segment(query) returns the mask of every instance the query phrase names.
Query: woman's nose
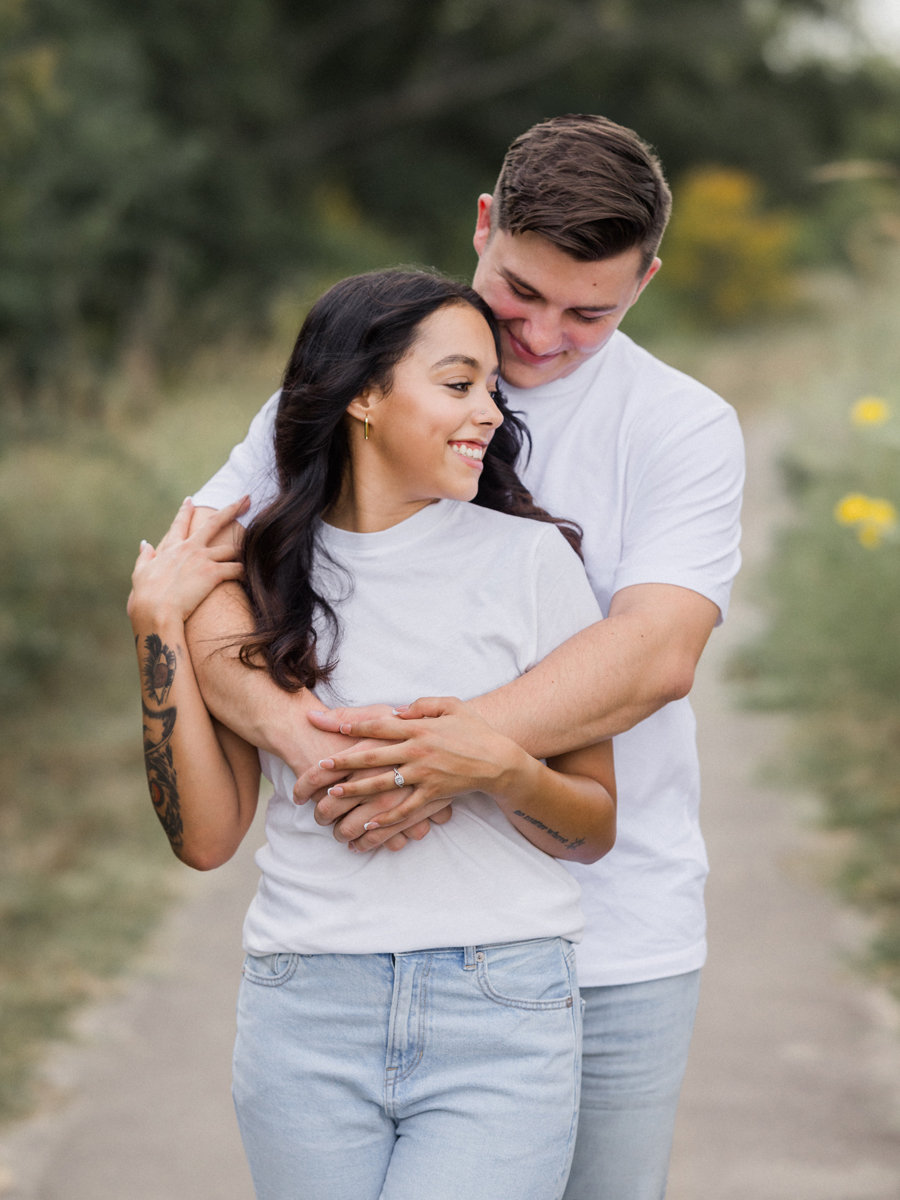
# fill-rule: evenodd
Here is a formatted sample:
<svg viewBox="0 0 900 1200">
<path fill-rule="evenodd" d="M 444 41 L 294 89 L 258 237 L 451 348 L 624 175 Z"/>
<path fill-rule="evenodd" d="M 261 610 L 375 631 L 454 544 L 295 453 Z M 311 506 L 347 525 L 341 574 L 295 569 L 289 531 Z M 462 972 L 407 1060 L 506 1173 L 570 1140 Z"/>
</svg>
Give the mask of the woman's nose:
<svg viewBox="0 0 900 1200">
<path fill-rule="evenodd" d="M 474 413 L 475 423 L 485 426 L 496 427 L 503 423 L 504 418 L 502 413 L 496 404 L 491 394 L 487 393 L 479 402 L 481 406 Z"/>
</svg>

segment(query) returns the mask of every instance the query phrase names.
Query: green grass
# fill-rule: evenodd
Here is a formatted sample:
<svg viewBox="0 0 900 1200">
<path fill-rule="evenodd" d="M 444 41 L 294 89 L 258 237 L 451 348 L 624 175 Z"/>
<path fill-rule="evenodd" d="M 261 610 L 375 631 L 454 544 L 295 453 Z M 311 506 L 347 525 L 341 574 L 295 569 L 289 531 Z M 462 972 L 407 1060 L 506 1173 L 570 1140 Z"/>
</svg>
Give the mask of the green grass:
<svg viewBox="0 0 900 1200">
<path fill-rule="evenodd" d="M 849 492 L 887 499 L 900 511 L 900 347 L 896 335 L 900 313 L 900 271 L 848 295 L 820 330 L 818 350 L 795 375 L 785 401 L 793 429 L 781 462 L 784 483 L 792 503 L 792 518 L 779 535 L 757 590 L 767 619 L 763 634 L 737 657 L 733 669 L 747 703 L 762 708 L 787 710 L 796 716 L 788 755 L 790 776 L 819 795 L 824 825 L 849 833 L 849 849 L 834 881 L 845 897 L 874 916 L 879 931 L 872 943 L 868 967 L 895 987 L 900 987 L 900 537 L 895 529 L 873 548 L 861 544 L 854 529 L 837 523 L 834 506 Z M 875 394 L 890 402 L 894 415 L 885 426 L 854 429 L 849 412 L 858 397 Z"/>
</svg>

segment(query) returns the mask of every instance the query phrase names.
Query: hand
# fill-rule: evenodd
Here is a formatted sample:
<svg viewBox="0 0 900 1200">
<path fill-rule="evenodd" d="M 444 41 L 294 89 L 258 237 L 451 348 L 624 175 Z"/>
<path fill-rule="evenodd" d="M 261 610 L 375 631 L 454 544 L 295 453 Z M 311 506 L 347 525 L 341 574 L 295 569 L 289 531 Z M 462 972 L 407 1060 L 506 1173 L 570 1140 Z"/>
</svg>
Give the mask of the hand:
<svg viewBox="0 0 900 1200">
<path fill-rule="evenodd" d="M 343 806 L 378 797 L 379 811 L 371 818 L 381 830 L 415 815 L 420 819 L 439 799 L 445 801 L 466 791 L 480 790 L 492 794 L 505 790 L 525 754 L 516 744 L 497 733 L 468 706 L 456 698 L 425 698 L 395 711 L 397 716 L 358 720 L 341 720 L 352 714 L 307 714 L 310 721 L 320 729 L 392 743 L 378 747 L 357 747 L 320 761 L 318 776 L 315 768 L 305 775 L 305 786 L 321 787 L 325 772 L 337 774 L 365 770 L 368 776 L 331 785 L 329 794 Z M 362 808 L 355 810 L 351 824 L 342 823 L 341 829 L 353 839 Z M 395 766 L 411 789 L 398 790 L 394 781 Z M 380 807 L 385 793 L 393 793 L 394 804 L 385 810 Z M 370 767 L 382 770 L 369 773 Z"/>
<path fill-rule="evenodd" d="M 170 528 L 155 550 L 148 542 L 142 542 L 132 577 L 132 590 L 126 607 L 132 623 L 154 623 L 166 617 L 185 621 L 213 589 L 224 581 L 241 579 L 244 566 L 235 560 L 236 552 L 232 544 L 210 545 L 216 536 L 246 510 L 250 499 L 246 497 L 222 509 L 189 537 L 193 506 L 189 498 L 183 502 Z"/>
</svg>

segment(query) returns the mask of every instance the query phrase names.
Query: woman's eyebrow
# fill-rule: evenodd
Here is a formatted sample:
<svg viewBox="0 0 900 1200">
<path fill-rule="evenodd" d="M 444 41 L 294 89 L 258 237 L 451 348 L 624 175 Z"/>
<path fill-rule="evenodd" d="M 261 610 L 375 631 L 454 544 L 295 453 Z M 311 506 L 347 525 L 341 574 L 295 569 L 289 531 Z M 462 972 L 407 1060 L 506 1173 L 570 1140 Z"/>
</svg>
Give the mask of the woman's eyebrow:
<svg viewBox="0 0 900 1200">
<path fill-rule="evenodd" d="M 478 361 L 468 356 L 460 354 L 455 354 L 447 356 L 434 364 L 433 370 L 449 365 L 460 364 L 468 366 L 473 369 L 477 369 L 479 365 Z"/>
</svg>

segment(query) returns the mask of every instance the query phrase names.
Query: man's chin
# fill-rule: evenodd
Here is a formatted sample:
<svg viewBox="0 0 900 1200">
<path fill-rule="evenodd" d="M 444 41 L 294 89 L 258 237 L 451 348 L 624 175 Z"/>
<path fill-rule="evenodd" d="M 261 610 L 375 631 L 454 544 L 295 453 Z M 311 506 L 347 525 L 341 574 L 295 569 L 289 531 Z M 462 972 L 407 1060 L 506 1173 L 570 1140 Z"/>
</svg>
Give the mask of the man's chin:
<svg viewBox="0 0 900 1200">
<path fill-rule="evenodd" d="M 545 363 L 537 364 L 524 362 L 508 351 L 504 358 L 501 374 L 504 381 L 511 386 L 522 389 L 527 389 L 551 382 L 566 373 L 566 360 L 564 355 L 557 356 Z"/>
</svg>

